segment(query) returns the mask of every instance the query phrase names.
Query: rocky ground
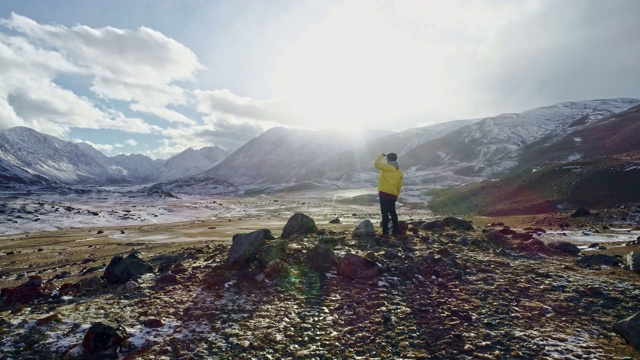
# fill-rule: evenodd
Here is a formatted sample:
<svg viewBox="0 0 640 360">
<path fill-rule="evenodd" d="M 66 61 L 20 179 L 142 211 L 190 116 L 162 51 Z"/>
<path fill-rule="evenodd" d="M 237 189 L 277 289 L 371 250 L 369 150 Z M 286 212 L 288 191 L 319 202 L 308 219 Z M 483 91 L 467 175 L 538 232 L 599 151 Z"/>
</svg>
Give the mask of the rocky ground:
<svg viewBox="0 0 640 360">
<path fill-rule="evenodd" d="M 614 209 L 576 218 L 564 213 L 537 217 L 473 218 L 473 229 L 467 221 L 436 221 L 427 215 L 405 210 L 400 217 L 407 221 L 407 234 L 396 238 L 382 238 L 366 231 L 356 238 L 353 231 L 363 218 L 376 219 L 375 207 L 337 208 L 324 204 L 284 202 L 277 213 L 242 213 L 235 217 L 166 224 L 71 229 L 7 235 L 0 238 L 1 294 L 0 321 L 0 359 L 103 358 L 204 359 L 640 359 L 640 352 L 615 331 L 611 325 L 640 311 L 640 274 L 623 267 L 626 254 L 640 251 L 629 209 Z M 549 245 L 561 231 L 602 234 L 624 227 L 627 239 L 579 250 Z M 115 255 L 127 256 L 133 252 L 146 270 L 133 275 L 134 280 L 115 278 L 107 266 Z M 304 228 L 303 222 L 288 229 L 294 212 L 305 212 L 313 218 L 316 228 Z M 338 215 L 341 223 L 328 223 Z"/>
</svg>

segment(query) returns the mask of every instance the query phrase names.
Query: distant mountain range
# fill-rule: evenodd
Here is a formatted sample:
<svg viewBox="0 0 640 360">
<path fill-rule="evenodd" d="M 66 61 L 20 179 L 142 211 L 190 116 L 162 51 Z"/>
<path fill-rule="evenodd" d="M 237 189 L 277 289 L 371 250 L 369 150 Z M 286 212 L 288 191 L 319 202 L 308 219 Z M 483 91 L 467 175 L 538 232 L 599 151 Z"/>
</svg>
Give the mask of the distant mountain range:
<svg viewBox="0 0 640 360">
<path fill-rule="evenodd" d="M 71 143 L 22 127 L 0 131 L 0 179 L 5 183 L 40 185 L 63 184 L 129 184 L 158 183 L 153 190 L 162 192 L 164 184 L 173 191 L 197 192 L 185 190 L 190 186 L 197 187 L 199 182 L 216 185 L 220 189 L 275 191 L 285 189 L 326 188 L 353 188 L 374 186 L 378 174 L 371 165 L 376 155 L 383 152 L 397 152 L 408 188 L 439 188 L 504 177 L 522 170 L 557 161 L 566 162 L 639 150 L 640 99 L 620 98 L 563 103 L 512 114 L 504 114 L 483 119 L 461 120 L 411 129 L 396 133 L 374 133 L 346 134 L 339 131 L 319 131 L 279 128 L 272 128 L 230 154 L 215 146 L 197 150 L 189 149 L 167 160 L 154 160 L 142 155 L 123 155 L 107 157 L 87 144 Z"/>
<path fill-rule="evenodd" d="M 607 119 L 640 104 L 640 99 L 629 99 L 623 98 L 563 103 L 514 114 L 504 114 L 488 118 L 472 120 L 462 120 L 407 130 L 356 144 L 349 140 L 323 133 L 284 129 L 272 129 L 257 137 L 237 150 L 217 166 L 207 171 L 206 176 L 219 178 L 244 186 L 265 186 L 294 188 L 323 186 L 348 187 L 374 186 L 378 174 L 371 165 L 377 153 L 397 152 L 407 185 L 437 187 L 463 184 L 505 174 L 516 170 L 523 159 L 527 159 L 527 167 L 556 159 L 565 155 L 528 156 L 528 151 L 537 150 L 545 153 L 554 151 L 552 145 L 576 137 L 587 137 L 578 132 L 606 123 Z M 576 144 L 572 151 L 589 157 L 592 153 L 580 149 L 597 145 L 584 141 Z M 640 142 L 631 142 L 630 148 L 640 147 Z M 572 160 L 573 156 L 564 156 L 564 160 Z"/>
<path fill-rule="evenodd" d="M 167 160 L 154 160 L 142 155 L 119 155 L 115 157 L 108 157 L 86 143 L 73 143 L 40 133 L 27 127 L 17 127 L 0 131 L 0 180 L 3 184 L 44 185 L 48 186 L 85 184 L 106 185 L 128 185 L 169 180 L 197 174 L 217 164 L 229 154 L 219 147 L 206 147 L 198 150 L 188 149 Z"/>
</svg>

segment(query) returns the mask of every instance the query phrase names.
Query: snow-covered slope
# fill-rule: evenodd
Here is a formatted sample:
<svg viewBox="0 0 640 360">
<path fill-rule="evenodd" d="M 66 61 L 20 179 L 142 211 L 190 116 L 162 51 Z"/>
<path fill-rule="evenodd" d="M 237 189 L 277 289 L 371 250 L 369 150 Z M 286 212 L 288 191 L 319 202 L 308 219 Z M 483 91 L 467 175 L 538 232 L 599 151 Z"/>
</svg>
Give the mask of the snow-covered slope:
<svg viewBox="0 0 640 360">
<path fill-rule="evenodd" d="M 640 99 L 622 99 L 615 99 L 568 102 L 530 110 L 516 114 L 505 114 L 485 119 L 450 133 L 438 139 L 427 142 L 409 151 L 403 158 L 405 166 L 421 170 L 427 170 L 437 167 L 445 167 L 466 174 L 486 177 L 513 168 L 518 162 L 521 151 L 525 146 L 546 137 L 549 142 L 556 141 L 569 132 L 592 123 L 607 116 L 620 112 L 640 103 Z"/>
<path fill-rule="evenodd" d="M 217 146 L 212 147 L 206 147 L 196 150 L 189 148 L 178 154 L 172 157 L 165 162 L 160 170 L 160 180 L 173 180 L 194 175 L 214 167 L 227 157 L 230 153 Z"/>
<path fill-rule="evenodd" d="M 342 183 L 349 187 L 356 186 L 366 186 L 377 179 L 377 175 L 372 166 L 373 161 L 378 154 L 393 152 L 397 154 L 402 158 L 405 153 L 427 141 L 439 138 L 446 134 L 463 127 L 472 124 L 479 120 L 457 120 L 423 127 L 413 128 L 400 132 L 376 138 L 369 141 L 362 145 L 355 145 L 325 160 L 315 168 L 305 171 L 308 175 L 306 179 L 310 181 L 317 180 L 327 181 L 333 183 Z"/>
<path fill-rule="evenodd" d="M 141 183 L 151 182 L 157 180 L 161 168 L 165 161 L 163 160 L 153 160 L 146 156 L 139 154 L 126 155 L 122 154 L 109 158 L 109 161 L 125 170 L 128 178 L 135 182 L 143 182 Z"/>
<path fill-rule="evenodd" d="M 319 164 L 334 155 L 350 147 L 358 141 L 366 141 L 366 139 L 354 139 L 351 135 L 328 131 L 319 131 L 279 128 L 272 128 L 241 147 L 223 161 L 217 166 L 199 175 L 219 178 L 240 185 L 289 184 L 307 180 L 307 172 L 315 171 Z"/>
<path fill-rule="evenodd" d="M 17 127 L 0 131 L 0 159 L 10 166 L 32 174 L 65 184 L 84 183 L 100 184 L 109 183 L 121 183 L 127 181 L 124 169 L 110 164 L 108 158 L 98 151 L 92 152 L 85 146 L 61 140 L 52 136 L 46 135 L 25 127 Z"/>
</svg>

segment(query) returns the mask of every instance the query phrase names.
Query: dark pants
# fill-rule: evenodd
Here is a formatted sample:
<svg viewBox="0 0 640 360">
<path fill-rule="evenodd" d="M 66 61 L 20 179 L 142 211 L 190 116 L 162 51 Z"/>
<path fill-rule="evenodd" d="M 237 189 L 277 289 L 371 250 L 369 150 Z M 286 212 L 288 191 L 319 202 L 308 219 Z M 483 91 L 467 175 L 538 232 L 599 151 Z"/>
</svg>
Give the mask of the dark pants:
<svg viewBox="0 0 640 360">
<path fill-rule="evenodd" d="M 388 225 L 389 223 L 389 217 L 391 218 L 393 230 L 393 234 L 396 235 L 398 234 L 398 218 L 395 207 L 396 200 L 380 198 L 380 204 L 382 216 L 382 230 L 383 234 L 388 235 L 389 233 Z"/>
</svg>

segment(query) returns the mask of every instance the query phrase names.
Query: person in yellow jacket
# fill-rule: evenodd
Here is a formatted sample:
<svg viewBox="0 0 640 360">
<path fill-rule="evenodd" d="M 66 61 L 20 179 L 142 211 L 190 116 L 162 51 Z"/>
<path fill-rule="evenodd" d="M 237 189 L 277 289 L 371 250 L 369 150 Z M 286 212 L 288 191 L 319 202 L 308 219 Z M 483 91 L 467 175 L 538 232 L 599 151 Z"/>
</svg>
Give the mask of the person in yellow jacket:
<svg viewBox="0 0 640 360">
<path fill-rule="evenodd" d="M 398 230 L 398 218 L 395 207 L 399 195 L 401 190 L 403 179 L 403 174 L 397 161 L 397 154 L 393 153 L 383 154 L 378 155 L 374 163 L 375 168 L 380 170 L 378 181 L 378 187 L 381 211 L 382 215 L 382 232 L 383 236 L 389 235 L 388 223 L 390 217 L 392 222 L 392 235 L 399 235 Z M 386 157 L 386 164 L 382 159 Z"/>
</svg>

